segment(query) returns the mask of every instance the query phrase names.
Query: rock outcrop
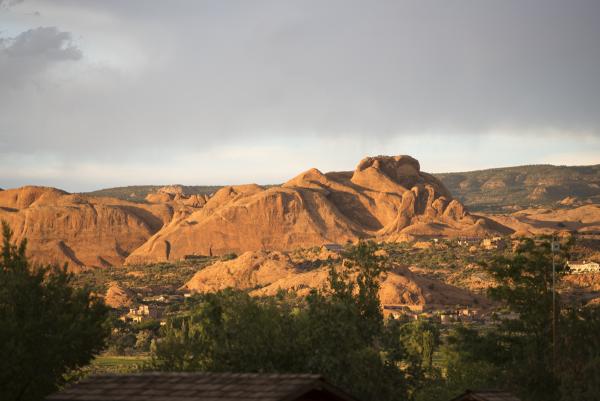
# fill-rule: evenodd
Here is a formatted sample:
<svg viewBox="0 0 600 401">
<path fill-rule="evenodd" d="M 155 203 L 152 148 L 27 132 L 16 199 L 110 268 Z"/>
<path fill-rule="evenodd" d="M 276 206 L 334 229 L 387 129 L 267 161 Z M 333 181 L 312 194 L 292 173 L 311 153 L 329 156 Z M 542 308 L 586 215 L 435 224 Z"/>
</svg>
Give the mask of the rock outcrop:
<svg viewBox="0 0 600 401">
<path fill-rule="evenodd" d="M 129 308 L 134 306 L 136 298 L 135 294 L 130 290 L 122 286 L 115 282 L 110 282 L 107 291 L 104 297 L 105 304 L 113 308 L 117 309 L 124 308 Z"/>
<path fill-rule="evenodd" d="M 38 262 L 68 262 L 73 271 L 88 266 L 98 267 L 180 260 L 189 255 L 216 255 L 261 250 L 287 250 L 300 247 L 320 246 L 326 243 L 344 243 L 366 238 L 388 241 L 400 241 L 426 236 L 482 236 L 507 229 L 492 221 L 469 214 L 438 179 L 420 170 L 419 162 L 410 156 L 380 156 L 364 158 L 353 171 L 323 173 L 316 169 L 310 169 L 278 187 L 264 188 L 255 184 L 223 187 L 211 196 L 185 193 L 182 186 L 163 187 L 148 195 L 145 202 L 134 202 L 113 198 L 71 194 L 54 188 L 30 187 L 0 191 L 0 218 L 9 222 L 16 234 L 16 240 L 28 238 L 30 255 Z"/>
<path fill-rule="evenodd" d="M 14 240 L 19 241 L 25 238 L 28 240 L 28 255 L 37 263 L 68 263 L 70 271 L 77 271 L 86 266 L 104 267 L 114 265 L 122 265 L 126 257 L 173 218 L 173 208 L 166 205 L 145 205 L 108 198 L 96 198 L 73 194 L 52 188 L 27 186 L 17 189 L 0 191 L 0 219 L 8 222 L 14 233 Z"/>
<path fill-rule="evenodd" d="M 218 262 L 199 271 L 184 285 L 182 289 L 195 292 L 213 292 L 229 288 L 250 290 L 252 295 L 261 296 L 275 296 L 280 290 L 293 291 L 304 297 L 314 288 L 319 289 L 327 287 L 329 271 L 327 266 L 308 270 L 294 264 L 286 253 L 258 251 L 245 253 L 236 259 L 224 262 Z M 405 306 L 416 309 L 434 306 L 438 307 L 477 304 L 484 307 L 490 303 L 484 298 L 462 289 L 445 284 L 441 282 L 416 275 L 406 268 L 397 267 L 383 275 L 379 295 L 382 305 Z"/>
<path fill-rule="evenodd" d="M 470 215 L 459 201 L 454 199 L 441 182 L 429 174 L 422 172 L 418 161 L 409 156 L 379 156 L 366 158 L 360 162 L 354 172 L 334 172 L 325 174 L 316 169 L 310 169 L 280 186 L 266 189 L 256 185 L 225 187 L 214 194 L 202 208 L 167 225 L 127 258 L 126 264 L 139 264 L 161 261 L 178 260 L 192 254 L 215 255 L 231 252 L 239 253 L 255 250 L 283 250 L 299 247 L 318 246 L 329 242 L 340 243 L 366 238 L 395 241 L 422 236 L 483 236 L 499 229 L 499 225 L 492 226 L 488 220 Z"/>
<path fill-rule="evenodd" d="M 171 186 L 160 187 L 156 192 L 148 194 L 145 199 L 148 203 L 155 204 L 168 204 L 168 203 L 188 206 L 196 208 L 202 207 L 208 201 L 208 196 L 199 194 L 186 194 L 182 186 L 178 185 L 169 185 Z"/>
</svg>

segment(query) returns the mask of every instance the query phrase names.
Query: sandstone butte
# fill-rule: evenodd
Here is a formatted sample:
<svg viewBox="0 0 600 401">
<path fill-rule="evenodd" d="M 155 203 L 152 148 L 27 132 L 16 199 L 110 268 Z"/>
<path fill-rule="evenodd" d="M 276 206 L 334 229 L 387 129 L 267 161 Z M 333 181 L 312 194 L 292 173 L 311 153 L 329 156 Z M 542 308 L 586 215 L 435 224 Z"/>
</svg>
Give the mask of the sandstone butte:
<svg viewBox="0 0 600 401">
<path fill-rule="evenodd" d="M 264 188 L 255 184 L 224 187 L 207 200 L 205 204 L 188 215 L 174 219 L 128 256 L 125 264 L 141 264 L 182 259 L 187 255 L 216 255 L 233 252 L 238 254 L 255 250 L 287 250 L 298 247 L 320 246 L 325 243 L 340 243 L 353 242 L 363 238 L 392 241 L 406 240 L 421 236 L 434 236 L 453 237 L 460 236 L 481 237 L 495 233 L 509 233 L 512 231 L 491 220 L 469 214 L 460 202 L 455 200 L 439 180 L 420 170 L 419 162 L 410 156 L 379 156 L 363 158 L 354 171 L 323 173 L 316 169 L 310 169 L 278 187 Z"/>
<path fill-rule="evenodd" d="M 180 187 L 165 187 L 148 196 L 144 204 L 109 198 L 72 194 L 52 188 L 30 186 L 0 191 L 0 219 L 9 222 L 18 241 L 27 237 L 30 256 L 39 263 L 67 262 L 72 272 L 87 267 L 100 267 L 179 260 L 188 255 L 214 255 L 261 250 L 288 250 L 299 247 L 320 246 L 325 243 L 345 243 L 364 238 L 387 241 L 401 241 L 430 236 L 454 237 L 458 236 L 481 237 L 489 235 L 518 233 L 533 234 L 553 229 L 562 220 L 566 229 L 593 230 L 600 226 L 600 208 L 592 204 L 569 211 L 522 211 L 509 216 L 478 216 L 470 214 L 435 177 L 421 171 L 418 161 L 409 156 L 380 156 L 364 158 L 353 171 L 322 173 L 316 169 L 310 169 L 278 187 L 264 188 L 254 184 L 224 187 L 211 196 L 184 194 Z"/>
<path fill-rule="evenodd" d="M 70 270 L 76 272 L 85 266 L 92 267 L 102 267 L 122 264 L 130 253 L 147 241 L 148 238 L 176 216 L 176 208 L 168 204 L 143 204 L 128 202 L 110 198 L 97 198 L 68 193 L 52 188 L 27 186 L 22 188 L 0 191 L 0 219 L 9 223 L 16 241 L 27 238 L 29 256 L 37 263 L 68 263 Z"/>
<path fill-rule="evenodd" d="M 199 271 L 183 286 L 182 290 L 197 292 L 213 292 L 228 288 L 251 290 L 250 295 L 271 296 L 277 294 L 281 290 L 291 290 L 304 297 L 314 288 L 326 288 L 329 272 L 327 267 L 307 268 L 294 263 L 288 254 L 275 251 L 249 251 L 232 260 L 226 261 L 219 261 Z M 480 307 L 485 307 L 491 304 L 483 297 L 462 289 L 448 285 L 442 282 L 425 278 L 414 274 L 407 267 L 393 266 L 382 278 L 379 296 L 383 305 L 408 307 L 420 311 L 424 306 L 439 307 L 476 304 Z M 337 268 L 341 267 L 341 260 L 338 260 L 339 264 Z"/>
</svg>

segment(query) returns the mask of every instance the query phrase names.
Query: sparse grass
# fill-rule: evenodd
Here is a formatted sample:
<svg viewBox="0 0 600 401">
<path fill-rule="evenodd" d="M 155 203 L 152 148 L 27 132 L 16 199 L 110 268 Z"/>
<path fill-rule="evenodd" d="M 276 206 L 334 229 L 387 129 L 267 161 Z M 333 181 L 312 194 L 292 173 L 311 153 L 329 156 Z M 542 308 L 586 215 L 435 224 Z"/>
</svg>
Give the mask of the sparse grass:
<svg viewBox="0 0 600 401">
<path fill-rule="evenodd" d="M 145 355 L 125 356 L 118 356 L 100 355 L 93 360 L 91 364 L 93 366 L 106 369 L 117 369 L 123 367 L 128 367 L 128 368 L 141 366 L 150 361 L 150 357 Z"/>
</svg>

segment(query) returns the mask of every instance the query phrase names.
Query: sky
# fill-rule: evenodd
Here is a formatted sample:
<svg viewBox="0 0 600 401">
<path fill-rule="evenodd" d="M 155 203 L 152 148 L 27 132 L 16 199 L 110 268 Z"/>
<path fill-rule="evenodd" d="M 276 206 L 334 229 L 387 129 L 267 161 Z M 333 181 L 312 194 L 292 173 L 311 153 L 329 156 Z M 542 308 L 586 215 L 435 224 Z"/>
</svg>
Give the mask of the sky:
<svg viewBox="0 0 600 401">
<path fill-rule="evenodd" d="M 175 183 L 197 185 L 283 182 L 312 167 L 325 171 L 352 170 L 364 156 L 409 154 L 418 159 L 424 172 L 448 172 L 527 164 L 586 165 L 600 162 L 600 0 L 373 0 L 252 0 L 161 0 L 0 0 L 0 188 L 11 188 L 26 185 L 48 185 L 75 192 L 123 185 Z"/>
</svg>

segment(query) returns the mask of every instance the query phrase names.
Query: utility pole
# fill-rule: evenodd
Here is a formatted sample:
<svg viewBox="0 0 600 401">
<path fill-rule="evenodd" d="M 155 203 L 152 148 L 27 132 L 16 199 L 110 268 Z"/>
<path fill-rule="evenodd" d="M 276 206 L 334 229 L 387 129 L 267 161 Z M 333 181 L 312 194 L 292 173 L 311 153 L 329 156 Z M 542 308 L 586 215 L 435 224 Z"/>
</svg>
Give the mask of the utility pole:
<svg viewBox="0 0 600 401">
<path fill-rule="evenodd" d="M 558 242 L 556 242 L 553 235 L 551 243 L 552 261 L 552 341 L 553 363 L 553 369 L 556 373 L 556 342 L 557 338 L 556 333 L 556 298 L 555 277 L 556 273 L 555 268 L 555 252 L 559 250 L 560 246 Z"/>
</svg>

